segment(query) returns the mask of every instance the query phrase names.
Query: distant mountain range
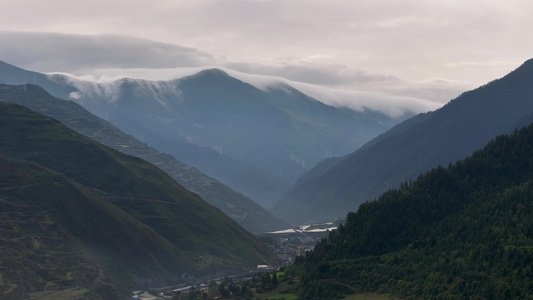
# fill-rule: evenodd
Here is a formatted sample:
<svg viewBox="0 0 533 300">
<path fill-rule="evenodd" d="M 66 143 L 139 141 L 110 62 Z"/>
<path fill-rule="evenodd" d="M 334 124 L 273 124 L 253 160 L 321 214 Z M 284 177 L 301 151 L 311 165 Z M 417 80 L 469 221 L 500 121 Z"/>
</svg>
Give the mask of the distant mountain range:
<svg viewBox="0 0 533 300">
<path fill-rule="evenodd" d="M 8 84 L 32 83 L 41 86 L 54 96 L 75 101 L 93 113 L 109 121 L 125 132 L 221 181 L 232 188 L 245 194 L 266 207 L 271 207 L 279 195 L 311 167 L 326 157 L 346 155 L 400 120 L 376 111 L 357 112 L 326 105 L 285 84 L 272 85 L 269 89 L 260 89 L 232 77 L 218 69 L 205 70 L 193 75 L 170 81 L 152 81 L 132 79 L 122 79 L 106 83 L 95 83 L 60 74 L 48 75 L 23 70 L 0 62 L 0 82 Z"/>
<path fill-rule="evenodd" d="M 108 122 L 95 116 L 74 102 L 55 98 L 39 87 L 29 84 L 25 86 L 14 86 L 0 85 L 0 102 L 14 103 L 25 106 L 33 110 L 58 120 L 72 129 L 92 139 L 121 152 L 145 159 L 163 170 L 188 189 L 197 193 L 205 200 L 218 208 L 248 230 L 257 233 L 288 228 L 288 224 L 282 220 L 273 216 L 270 212 L 242 194 L 232 190 L 218 181 L 205 175 L 196 169 L 186 165 L 169 155 L 156 150 L 139 141 L 133 137 L 124 133 Z"/>
<path fill-rule="evenodd" d="M 420 174 L 440 165 L 444 166 L 463 158 L 486 145 L 490 140 L 500 134 L 509 133 L 533 120 L 533 60 L 529 60 L 516 70 L 501 79 L 489 83 L 475 90 L 464 93 L 436 111 L 418 115 L 397 125 L 385 133 L 377 137 L 354 152 L 343 157 L 324 161 L 306 174 L 284 195 L 281 203 L 272 210 L 276 213 L 297 224 L 312 221 L 325 221 L 345 216 L 347 212 L 356 210 L 361 203 L 373 200 L 388 189 L 399 187 L 402 182 L 413 180 Z"/>
<path fill-rule="evenodd" d="M 51 290 L 88 299 L 123 299 L 133 287 L 142 287 L 175 283 L 212 274 L 224 275 L 227 270 L 248 270 L 258 264 L 276 264 L 277 258 L 264 244 L 217 209 L 180 185 L 164 172 L 141 159 L 121 153 L 91 140 L 68 128 L 58 121 L 13 104 L 0 103 L 0 202 L 2 218 L 0 222 L 2 253 L 0 260 L 1 273 L 0 292 L 7 298 L 16 299 L 21 295 Z M 37 86 L 17 87 L 23 92 L 32 92 Z"/>
</svg>

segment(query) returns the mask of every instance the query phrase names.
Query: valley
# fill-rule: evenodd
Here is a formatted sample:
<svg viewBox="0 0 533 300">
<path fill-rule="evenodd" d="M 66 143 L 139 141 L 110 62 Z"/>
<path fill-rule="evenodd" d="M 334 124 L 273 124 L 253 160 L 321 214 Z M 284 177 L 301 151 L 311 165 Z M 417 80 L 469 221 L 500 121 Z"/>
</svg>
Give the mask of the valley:
<svg viewBox="0 0 533 300">
<path fill-rule="evenodd" d="M 32 75 L 36 84 L 0 85 L 0 298 L 44 299 L 119 300 L 143 288 L 136 296 L 146 299 L 165 290 L 167 299 L 280 299 L 379 299 L 383 297 L 406 299 L 529 299 L 533 293 L 533 231 L 532 227 L 533 175 L 533 60 L 529 60 L 507 75 L 463 94 L 434 111 L 396 117 L 368 109 L 358 111 L 327 105 L 284 83 L 269 84 L 262 88 L 240 80 L 219 69 L 208 68 L 184 77 L 163 81 L 127 78 L 96 82 L 63 74 L 41 74 L 0 63 L 0 81 L 11 84 Z"/>
<path fill-rule="evenodd" d="M 93 82 L 62 74 L 44 74 L 21 69 L 5 63 L 0 63 L 0 83 L 21 85 L 28 83 L 39 85 L 53 96 L 75 102 L 93 114 L 111 123 L 125 133 L 158 150 L 169 154 L 179 161 L 191 166 L 252 199 L 265 208 L 270 208 L 277 204 L 279 196 L 295 181 L 315 164 L 328 157 L 346 155 L 395 124 L 417 113 L 409 110 L 399 116 L 390 116 L 382 112 L 369 109 L 359 111 L 327 105 L 284 83 L 275 82 L 263 90 L 233 77 L 219 69 L 206 69 L 192 75 L 166 81 L 151 81 L 140 79 L 124 78 L 107 82 Z"/>
<path fill-rule="evenodd" d="M 278 257 L 281 266 L 292 264 L 297 256 L 304 255 L 308 251 L 312 250 L 316 244 L 318 242 L 329 235 L 330 231 L 335 230 L 342 221 L 337 221 L 320 224 L 304 225 L 288 229 L 273 232 L 265 233 L 257 235 Z"/>
<path fill-rule="evenodd" d="M 80 106 L 68 101 L 53 97 L 40 88 L 28 84 L 25 89 L 20 86 L 6 86 L 0 87 L 0 101 L 22 105 L 60 121 L 77 132 L 125 154 L 132 155 L 144 159 L 160 168 L 185 187 L 197 193 L 206 201 L 220 209 L 251 232 L 264 232 L 278 229 L 288 226 L 284 221 L 276 217 L 252 200 L 241 194 L 232 190 L 215 179 L 207 176 L 198 170 L 179 161 L 170 155 L 157 150 L 145 144 L 126 134 L 108 122 L 93 115 Z"/>
<path fill-rule="evenodd" d="M 505 76 L 471 91 L 465 92 L 439 109 L 431 112 L 420 114 L 395 126 L 367 143 L 362 147 L 343 157 L 324 161 L 311 170 L 282 196 L 283 200 L 271 210 L 278 215 L 297 223 L 320 222 L 343 217 L 350 211 L 356 211 L 361 204 L 375 199 L 390 189 L 397 189 L 403 184 L 413 181 L 421 174 L 440 166 L 446 166 L 464 158 L 483 147 L 498 135 L 510 133 L 533 122 L 533 90 L 530 79 L 533 75 L 533 60 L 529 60 Z"/>
</svg>

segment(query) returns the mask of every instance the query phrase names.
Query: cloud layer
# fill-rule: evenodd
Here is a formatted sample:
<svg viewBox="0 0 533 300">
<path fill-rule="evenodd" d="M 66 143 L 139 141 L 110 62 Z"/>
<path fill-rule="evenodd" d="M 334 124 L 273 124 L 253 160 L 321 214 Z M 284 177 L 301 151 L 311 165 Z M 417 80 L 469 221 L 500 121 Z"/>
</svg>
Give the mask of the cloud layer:
<svg viewBox="0 0 533 300">
<path fill-rule="evenodd" d="M 281 77 L 252 74 L 242 72 L 226 68 L 220 68 L 231 76 L 263 90 L 279 88 L 284 89 L 288 85 L 326 104 L 338 107 L 345 107 L 362 112 L 366 110 L 378 111 L 394 118 L 400 118 L 408 114 L 415 114 L 430 111 L 441 107 L 444 103 L 415 97 L 398 95 L 377 91 L 367 91 L 349 90 L 289 80 Z M 67 77 L 66 79 L 82 93 L 70 95 L 73 99 L 90 98 L 95 96 L 102 97 L 111 101 L 116 97 L 121 81 L 125 78 L 141 79 L 145 81 L 138 83 L 147 91 L 152 91 L 153 97 L 158 101 L 158 95 L 175 95 L 179 90 L 179 84 L 176 79 L 195 74 L 206 67 L 196 68 L 136 69 L 95 69 L 91 75 L 76 76 L 68 73 L 58 73 Z"/>
<path fill-rule="evenodd" d="M 2 0 L 0 4 L 0 31 L 0 59 L 33 70 L 50 72 L 55 71 L 88 74 L 95 68 L 174 68 L 212 66 L 224 67 L 247 73 L 282 77 L 295 81 L 357 91 L 369 91 L 446 102 L 461 92 L 505 75 L 531 57 L 533 37 L 524 31 L 533 26 L 533 2 L 526 0 L 503 1 L 499 0 L 468 1 L 450 0 L 372 0 L 333 0 L 329 1 L 315 0 L 161 0 L 156 2 L 145 0 L 42 1 L 28 0 Z"/>
<path fill-rule="evenodd" d="M 97 35 L 99 36 L 30 32 L 0 32 L 0 40 L 2 44 L 0 48 L 0 59 L 13 64 L 41 72 L 52 72 L 57 71 L 70 72 L 86 70 L 97 68 L 141 68 L 190 67 L 214 64 L 215 60 L 212 56 L 204 52 L 194 49 L 171 44 L 117 35 Z"/>
</svg>

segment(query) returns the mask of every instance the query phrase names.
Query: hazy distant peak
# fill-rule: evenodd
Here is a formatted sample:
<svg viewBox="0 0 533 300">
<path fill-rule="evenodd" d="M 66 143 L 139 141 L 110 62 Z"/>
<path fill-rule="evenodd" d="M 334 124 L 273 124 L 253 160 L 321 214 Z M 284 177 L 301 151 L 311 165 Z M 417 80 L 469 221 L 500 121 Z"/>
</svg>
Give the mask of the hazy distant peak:
<svg viewBox="0 0 533 300">
<path fill-rule="evenodd" d="M 244 83 L 266 92 L 281 90 L 289 94 L 302 93 L 325 104 L 337 107 L 342 107 L 361 112 L 368 110 L 379 111 L 394 118 L 401 117 L 411 113 L 419 113 L 434 110 L 442 106 L 442 103 L 420 98 L 401 96 L 380 92 L 353 90 L 347 90 L 298 82 L 275 76 L 251 74 L 225 68 L 211 67 L 151 69 L 94 69 L 92 74 L 71 74 L 58 72 L 42 74 L 28 71 L 3 63 L 0 67 L 0 76 L 4 82 L 12 84 L 37 83 L 40 76 L 46 76 L 56 83 L 67 83 L 78 89 L 71 91 L 77 99 L 85 94 L 105 96 L 113 98 L 113 94 L 121 85 L 123 79 L 128 78 L 147 88 L 148 91 L 164 89 L 165 91 L 170 92 L 183 82 L 193 80 L 207 84 L 228 85 Z M 68 92 L 64 97 L 69 98 Z"/>
<path fill-rule="evenodd" d="M 198 72 L 192 75 L 184 77 L 185 78 L 189 77 L 192 78 L 213 79 L 230 78 L 234 78 L 231 76 L 223 70 L 222 70 L 218 68 L 208 68 L 210 69 L 205 69 Z"/>
<path fill-rule="evenodd" d="M 210 69 L 205 69 L 190 75 L 186 76 L 180 78 L 175 80 L 176 83 L 181 84 L 186 82 L 196 84 L 200 84 L 210 86 L 220 86 L 224 85 L 229 87 L 237 84 L 241 84 L 250 85 L 245 81 L 241 80 L 229 74 L 224 70 L 217 68 L 208 68 Z"/>
<path fill-rule="evenodd" d="M 94 83 L 105 83 L 109 86 L 117 85 L 117 80 L 127 77 L 159 84 L 165 83 L 178 84 L 188 81 L 197 81 L 203 84 L 218 85 L 244 83 L 266 92 L 275 91 L 282 91 L 288 94 L 301 93 L 326 104 L 337 107 L 346 107 L 356 111 L 363 112 L 367 109 L 381 112 L 394 118 L 403 116 L 407 113 L 420 113 L 435 110 L 444 104 L 422 99 L 368 91 L 345 90 L 291 81 L 280 77 L 250 74 L 229 69 L 212 67 L 204 69 L 188 69 L 188 73 L 175 73 L 171 70 L 163 70 L 167 77 L 157 74 L 163 71 L 151 70 L 150 76 L 141 76 L 142 72 L 126 75 L 112 72 L 108 75 L 92 76 L 75 76 L 68 74 L 62 74 L 78 81 L 88 81 Z"/>
<path fill-rule="evenodd" d="M 195 74 L 198 75 L 222 75 L 229 76 L 225 71 L 219 68 L 207 68 L 209 69 L 205 69 Z"/>
</svg>

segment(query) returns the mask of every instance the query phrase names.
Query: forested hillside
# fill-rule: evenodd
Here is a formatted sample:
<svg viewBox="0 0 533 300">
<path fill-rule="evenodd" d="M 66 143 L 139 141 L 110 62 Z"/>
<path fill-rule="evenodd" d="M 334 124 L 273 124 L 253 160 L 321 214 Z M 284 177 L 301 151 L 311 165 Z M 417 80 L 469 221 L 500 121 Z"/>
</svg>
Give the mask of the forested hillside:
<svg viewBox="0 0 533 300">
<path fill-rule="evenodd" d="M 303 275 L 300 292 L 303 299 L 327 299 L 339 298 L 344 295 L 365 292 L 391 293 L 401 298 L 452 299 L 525 299 L 533 296 L 533 125 L 507 136 L 500 136 L 490 143 L 487 147 L 468 158 L 446 168 L 440 167 L 420 176 L 416 181 L 402 184 L 400 188 L 385 193 L 375 201 L 363 204 L 356 213 L 349 213 L 346 222 L 297 262 L 294 267 Z"/>
</svg>

